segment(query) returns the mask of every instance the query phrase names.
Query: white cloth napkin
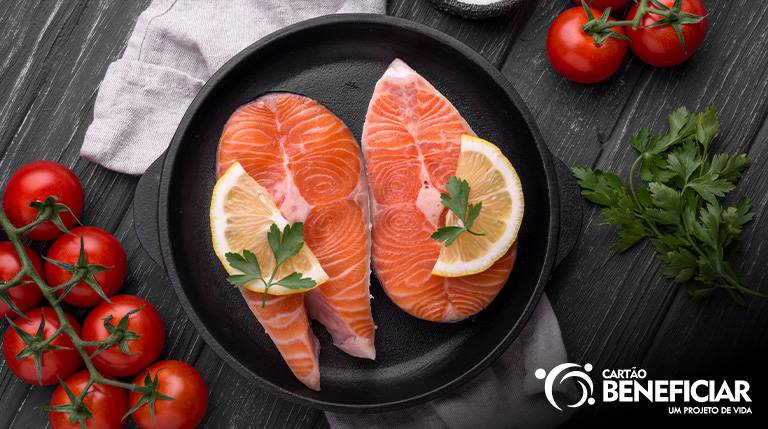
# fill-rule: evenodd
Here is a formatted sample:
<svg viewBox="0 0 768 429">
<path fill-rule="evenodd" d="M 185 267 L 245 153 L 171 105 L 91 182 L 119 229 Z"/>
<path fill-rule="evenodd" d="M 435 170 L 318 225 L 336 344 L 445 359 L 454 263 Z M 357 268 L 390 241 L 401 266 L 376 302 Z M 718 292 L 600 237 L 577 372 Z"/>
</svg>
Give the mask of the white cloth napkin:
<svg viewBox="0 0 768 429">
<path fill-rule="evenodd" d="M 111 64 L 100 87 L 94 109 L 94 119 L 87 132 L 81 151 L 82 156 L 109 169 L 130 174 L 141 174 L 167 147 L 187 107 L 207 79 L 233 55 L 265 35 L 287 25 L 320 15 L 349 12 L 385 13 L 385 0 L 155 0 L 139 17 L 122 58 Z M 449 395 L 411 409 L 372 415 L 345 415 L 326 413 L 333 428 L 405 428 L 552 427 L 567 418 L 568 414 L 558 411 L 549 405 L 543 395 L 543 382 L 532 375 L 537 368 L 549 370 L 567 359 L 557 320 L 545 296 L 521 335 L 492 367 L 472 381 Z"/>
</svg>

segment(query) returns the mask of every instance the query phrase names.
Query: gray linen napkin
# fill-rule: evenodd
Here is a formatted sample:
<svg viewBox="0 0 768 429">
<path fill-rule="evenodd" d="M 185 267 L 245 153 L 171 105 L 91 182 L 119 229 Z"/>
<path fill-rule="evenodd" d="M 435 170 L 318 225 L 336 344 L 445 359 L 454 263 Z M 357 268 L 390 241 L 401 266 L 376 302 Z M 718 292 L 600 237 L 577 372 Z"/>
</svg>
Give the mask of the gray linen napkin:
<svg viewBox="0 0 768 429">
<path fill-rule="evenodd" d="M 202 85 L 217 69 L 238 52 L 263 36 L 284 26 L 320 15 L 349 12 L 385 13 L 385 0 L 155 0 L 139 17 L 122 58 L 111 64 L 100 87 L 94 110 L 94 119 L 86 134 L 81 151 L 82 156 L 109 169 L 130 174 L 141 174 L 167 147 L 183 114 Z M 537 368 L 549 369 L 567 360 L 557 320 L 545 296 L 521 335 L 492 367 L 469 383 L 445 397 L 407 410 L 371 415 L 343 415 L 326 413 L 333 428 L 365 428 L 417 427 L 421 428 L 544 427 L 553 426 L 567 418 L 568 414 L 554 410 L 543 396 L 543 383 L 532 375 Z"/>
<path fill-rule="evenodd" d="M 260 38 L 282 27 L 317 16 L 338 13 L 385 13 L 385 0 L 154 0 L 139 17 L 122 58 L 111 64 L 99 89 L 94 108 L 94 120 L 87 131 L 81 151 L 81 156 L 115 171 L 135 175 L 142 174 L 157 157 L 165 151 L 185 111 L 206 80 L 231 57 Z"/>
</svg>

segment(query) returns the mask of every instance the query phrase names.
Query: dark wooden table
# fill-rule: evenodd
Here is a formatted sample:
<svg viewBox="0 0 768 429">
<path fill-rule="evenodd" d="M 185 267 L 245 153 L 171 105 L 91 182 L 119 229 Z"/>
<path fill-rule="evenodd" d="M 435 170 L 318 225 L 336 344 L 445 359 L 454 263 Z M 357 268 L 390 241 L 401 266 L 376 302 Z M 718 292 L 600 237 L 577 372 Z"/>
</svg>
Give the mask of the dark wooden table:
<svg viewBox="0 0 768 429">
<path fill-rule="evenodd" d="M 663 127 L 668 113 L 681 104 L 696 110 L 713 103 L 719 111 L 723 130 L 717 149 L 750 153 L 753 163 L 735 193 L 751 196 L 757 216 L 744 233 L 745 242 L 730 260 L 747 277 L 747 284 L 766 292 L 768 244 L 768 121 L 768 2 L 757 0 L 707 1 L 711 26 L 703 49 L 688 63 L 673 69 L 655 69 L 630 56 L 615 77 L 602 84 L 587 87 L 563 80 L 550 69 L 543 47 L 548 25 L 570 2 L 566 0 L 530 1 L 506 18 L 478 23 L 464 21 L 435 11 L 427 0 L 392 0 L 387 13 L 417 21 L 446 32 L 471 46 L 502 70 L 527 102 L 550 149 L 569 165 L 587 165 L 627 172 L 633 153 L 626 139 L 642 126 Z M 83 220 L 113 232 L 123 243 L 129 256 L 129 273 L 124 291 L 144 296 L 159 308 L 167 324 L 168 338 L 164 356 L 191 362 L 201 371 L 210 388 L 210 406 L 204 424 L 209 427 L 327 427 L 322 412 L 280 400 L 254 386 L 225 365 L 201 339 L 180 307 L 163 273 L 140 248 L 132 230 L 131 200 L 138 178 L 114 173 L 77 156 L 91 116 L 96 91 L 109 63 L 120 56 L 136 18 L 150 0 L 18 0 L 0 5 L 0 166 L 3 185 L 14 168 L 36 159 L 52 159 L 73 167 L 85 185 L 87 205 Z M 719 296 L 702 303 L 692 303 L 684 290 L 662 279 L 653 249 L 647 242 L 619 256 L 608 250 L 613 240 L 613 229 L 602 226 L 598 210 L 586 205 L 581 238 L 574 252 L 557 270 L 547 290 L 559 320 L 571 361 L 594 364 L 597 369 L 645 367 L 651 377 L 702 378 L 738 375 L 749 379 L 768 349 L 768 301 L 752 299 L 746 310 Z M 0 427 L 38 428 L 48 424 L 43 409 L 53 389 L 31 387 L 17 380 L 3 363 L 0 372 Z M 583 409 L 573 420 L 581 423 L 627 409 L 599 405 Z"/>
</svg>

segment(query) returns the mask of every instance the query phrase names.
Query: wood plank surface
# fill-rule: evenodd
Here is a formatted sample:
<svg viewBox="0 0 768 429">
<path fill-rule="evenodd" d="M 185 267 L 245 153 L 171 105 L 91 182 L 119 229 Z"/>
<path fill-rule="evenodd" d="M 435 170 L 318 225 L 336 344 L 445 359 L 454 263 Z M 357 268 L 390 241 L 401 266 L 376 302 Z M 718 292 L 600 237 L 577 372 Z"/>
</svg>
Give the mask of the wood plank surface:
<svg viewBox="0 0 768 429">
<path fill-rule="evenodd" d="M 387 13 L 427 24 L 461 40 L 501 68 L 526 101 L 552 151 L 569 165 L 590 165 L 626 174 L 633 155 L 626 139 L 641 127 L 663 128 L 668 112 L 682 104 L 696 110 L 715 103 L 723 124 L 723 134 L 717 145 L 718 150 L 748 152 L 754 162 L 736 192 L 752 197 L 757 218 L 746 230 L 747 241 L 732 257 L 735 267 L 744 273 L 750 286 L 766 291 L 766 258 L 768 189 L 768 32 L 768 3 L 749 0 L 709 2 L 711 26 L 704 48 L 688 63 L 672 69 L 654 69 L 629 56 L 616 77 L 595 86 L 576 85 L 557 76 L 549 66 L 544 49 L 547 28 L 556 15 L 570 5 L 568 0 L 529 2 L 505 18 L 481 22 L 464 21 L 435 10 L 427 0 L 396 0 L 388 2 Z M 193 362 L 210 386 L 210 405 L 205 427 L 327 427 L 322 412 L 286 402 L 262 391 L 229 368 L 204 344 L 180 307 L 162 271 L 145 255 L 133 233 L 130 205 L 137 178 L 114 173 L 78 158 L 79 147 L 91 118 L 95 94 L 108 64 L 119 57 L 138 15 L 150 0 L 21 0 L 0 6 L 0 92 L 4 99 L 0 109 L 0 168 L 3 185 L 14 168 L 35 159 L 53 159 L 72 167 L 84 183 L 87 201 L 84 221 L 112 232 L 122 241 L 129 256 L 129 271 L 124 292 L 141 295 L 157 306 L 167 324 L 168 341 L 163 356 Z M 573 254 L 560 266 L 547 290 L 557 313 L 571 360 L 601 368 L 644 366 L 652 376 L 703 376 L 723 373 L 722 368 L 737 368 L 733 374 L 747 372 L 768 349 L 768 302 L 751 299 L 749 309 L 736 308 L 725 296 L 693 304 L 682 289 L 661 278 L 652 247 L 647 243 L 618 256 L 608 250 L 614 231 L 602 225 L 598 209 L 586 205 L 582 236 Z M 3 362 L 0 366 L 0 427 L 30 428 L 47 426 L 46 405 L 52 388 L 30 387 L 18 381 Z M 572 423 L 587 423 L 597 418 L 600 406 L 584 409 Z M 603 408 L 601 417 L 615 412 Z"/>
<path fill-rule="evenodd" d="M 503 70 L 529 106 L 551 151 L 571 166 L 584 165 L 619 172 L 625 178 L 636 154 L 627 141 L 641 127 L 664 130 L 669 112 L 681 105 L 697 111 L 714 104 L 720 116 L 723 132 L 715 146 L 716 151 L 747 152 L 754 161 L 734 194 L 752 197 L 756 218 L 743 233 L 748 242 L 730 257 L 736 269 L 744 273 L 750 286 L 766 293 L 766 213 L 768 177 L 765 171 L 768 131 L 768 93 L 768 35 L 758 29 L 765 27 L 768 16 L 768 2 L 735 1 L 731 2 L 708 2 L 710 27 L 704 47 L 689 62 L 671 69 L 655 69 L 630 56 L 615 77 L 593 87 L 569 83 L 550 68 L 545 51 L 546 30 L 556 15 L 569 6 L 561 2 L 541 2 L 512 47 Z M 608 250 L 614 239 L 614 229 L 600 224 L 603 219 L 595 205 L 585 205 L 583 231 L 576 248 L 558 269 L 547 290 L 559 320 L 571 362 L 592 363 L 596 369 L 646 367 L 650 377 L 667 378 L 749 375 L 753 378 L 761 372 L 750 371 L 765 355 L 768 337 L 765 321 L 768 314 L 768 301 L 749 297 L 749 308 L 741 309 L 724 296 L 716 296 L 703 303 L 692 303 L 684 289 L 662 278 L 653 248 L 647 241 L 620 255 Z M 602 420 L 627 411 L 626 407 L 597 406 L 584 409 L 571 423 L 580 425 L 600 416 Z"/>
</svg>

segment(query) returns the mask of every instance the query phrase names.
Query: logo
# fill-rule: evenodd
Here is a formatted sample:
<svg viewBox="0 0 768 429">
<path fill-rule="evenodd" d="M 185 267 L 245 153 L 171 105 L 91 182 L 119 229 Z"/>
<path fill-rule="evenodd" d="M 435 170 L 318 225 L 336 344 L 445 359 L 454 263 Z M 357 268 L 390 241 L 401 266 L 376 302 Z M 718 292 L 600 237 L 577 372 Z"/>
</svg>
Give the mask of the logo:
<svg viewBox="0 0 768 429">
<path fill-rule="evenodd" d="M 559 411 L 564 411 L 553 395 L 555 390 L 565 393 L 566 389 L 559 387 L 568 382 L 577 387 L 580 393 L 577 401 L 563 405 L 569 408 L 576 408 L 585 404 L 592 405 L 596 404 L 594 377 L 602 392 L 601 403 L 667 403 L 667 414 L 752 414 L 751 405 L 752 400 L 749 395 L 750 384 L 747 380 L 679 379 L 659 379 L 649 378 L 645 369 L 633 367 L 624 369 L 604 369 L 600 374 L 588 375 L 593 369 L 593 365 L 588 363 L 582 366 L 574 363 L 562 363 L 548 372 L 540 367 L 534 374 L 537 379 L 544 380 L 544 393 L 550 404 Z M 572 394 L 564 394 L 557 397 L 562 402 L 574 399 Z"/>
<path fill-rule="evenodd" d="M 591 377 L 586 373 L 591 371 L 593 367 L 588 363 L 583 366 L 583 371 L 581 370 L 582 366 L 574 363 L 564 363 L 557 366 L 548 373 L 544 369 L 540 368 L 536 370 L 534 375 L 540 380 L 545 379 L 545 394 L 547 399 L 553 407 L 561 411 L 563 410 L 557 403 L 553 394 L 555 383 L 562 384 L 572 378 L 580 388 L 581 394 L 577 402 L 565 405 L 570 408 L 580 407 L 585 403 L 592 405 L 596 402 L 592 396 L 594 392 L 594 387 Z"/>
</svg>

